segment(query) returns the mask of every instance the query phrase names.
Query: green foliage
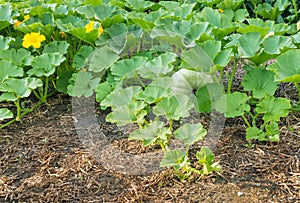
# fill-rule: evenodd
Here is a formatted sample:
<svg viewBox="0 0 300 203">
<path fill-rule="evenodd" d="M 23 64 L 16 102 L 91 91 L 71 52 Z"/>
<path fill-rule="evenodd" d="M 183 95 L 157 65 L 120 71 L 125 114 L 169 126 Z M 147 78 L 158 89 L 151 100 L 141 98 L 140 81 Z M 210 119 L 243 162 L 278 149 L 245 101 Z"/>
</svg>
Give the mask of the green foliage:
<svg viewBox="0 0 300 203">
<path fill-rule="evenodd" d="M 38 106 L 46 102 L 46 98 L 58 91 L 76 97 L 88 97 L 96 93 L 96 99 L 102 110 L 106 109 L 111 110 L 105 120 L 118 125 L 135 124 L 139 127 L 129 135 L 129 139 L 141 140 L 144 146 L 159 144 L 165 154 L 161 163 L 161 167 L 172 167 L 180 179 L 186 179 L 191 173 L 206 174 L 220 170 L 220 164 L 214 161 L 214 154 L 205 146 L 195 155 L 198 160 L 199 170 L 192 166 L 188 152 L 190 146 L 205 137 L 206 131 L 200 123 L 191 124 L 183 122 L 191 113 L 210 113 L 214 110 L 224 113 L 225 117 L 242 117 L 246 125 L 246 140 L 279 141 L 280 136 L 279 123 L 291 110 L 299 108 L 298 104 L 285 98 L 273 97 L 279 82 L 292 82 L 298 91 L 300 102 L 300 66 L 298 9 L 295 1 L 290 2 L 286 0 L 262 1 L 225 0 L 169 1 L 122 0 L 106 1 L 89 0 L 81 1 L 66 1 L 54 0 L 49 2 L 43 1 L 22 1 L 0 3 L 0 103 L 14 103 L 15 108 L 0 108 L 0 122 L 11 120 L 0 126 L 1 129 L 22 118 Z M 38 32 L 46 37 L 39 48 L 22 48 L 23 35 Z M 242 80 L 243 90 L 231 88 L 240 62 L 246 63 L 246 73 Z M 170 139 L 178 139 L 184 142 L 186 151 L 170 150 Z M 26 101 L 32 93 L 39 101 L 32 107 L 26 106 Z M 231 72 L 223 71 L 230 63 Z M 265 66 L 271 59 L 275 59 L 275 63 Z M 227 95 L 223 91 L 227 80 Z M 174 120 L 181 125 L 175 127 Z"/>
</svg>

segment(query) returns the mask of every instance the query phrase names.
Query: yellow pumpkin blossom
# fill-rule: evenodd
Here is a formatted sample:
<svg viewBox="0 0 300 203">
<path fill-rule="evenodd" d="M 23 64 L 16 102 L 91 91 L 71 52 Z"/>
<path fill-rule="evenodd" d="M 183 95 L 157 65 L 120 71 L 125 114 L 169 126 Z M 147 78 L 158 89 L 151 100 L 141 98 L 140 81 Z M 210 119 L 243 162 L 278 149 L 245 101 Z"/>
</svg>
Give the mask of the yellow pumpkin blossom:
<svg viewBox="0 0 300 203">
<path fill-rule="evenodd" d="M 86 33 L 90 33 L 94 28 L 95 21 L 90 21 L 90 23 L 85 26 L 86 32 Z"/>
<path fill-rule="evenodd" d="M 101 25 L 99 29 L 98 28 L 99 32 L 98 36 L 100 36 L 104 31 L 103 27 Z"/>
<path fill-rule="evenodd" d="M 17 20 L 14 21 L 14 26 L 17 27 L 19 27 L 20 26 L 22 22 Z"/>
<path fill-rule="evenodd" d="M 219 13 L 223 13 L 224 11 L 224 10 L 220 8 L 216 10 L 220 11 L 219 12 Z"/>
<path fill-rule="evenodd" d="M 28 19 L 29 21 L 30 16 L 29 15 L 25 15 L 24 18 L 23 22 L 27 21 Z"/>
<path fill-rule="evenodd" d="M 41 44 L 41 42 L 45 41 L 46 39 L 46 37 L 42 34 L 39 33 L 41 32 L 35 33 L 37 32 L 31 32 L 33 33 L 28 34 L 30 33 L 26 34 L 23 38 L 23 41 L 22 46 L 25 48 L 30 48 L 28 47 L 33 46 L 35 48 L 40 48 Z"/>
</svg>

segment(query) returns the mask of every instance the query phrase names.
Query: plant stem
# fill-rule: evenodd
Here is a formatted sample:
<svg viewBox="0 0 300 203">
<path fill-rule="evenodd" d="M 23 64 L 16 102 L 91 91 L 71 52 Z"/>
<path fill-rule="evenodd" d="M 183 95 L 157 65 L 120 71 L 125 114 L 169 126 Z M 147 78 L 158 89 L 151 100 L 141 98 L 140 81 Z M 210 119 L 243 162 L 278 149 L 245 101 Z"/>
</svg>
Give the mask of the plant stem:
<svg viewBox="0 0 300 203">
<path fill-rule="evenodd" d="M 298 102 L 300 102 L 300 88 L 298 83 L 296 81 L 294 84 L 298 92 Z"/>
<path fill-rule="evenodd" d="M 292 0 L 292 2 L 294 9 L 296 19 L 298 20 L 298 10 L 296 0 Z"/>
<path fill-rule="evenodd" d="M 16 122 L 17 120 L 18 122 L 18 118 L 21 119 L 27 115 L 29 113 L 30 113 L 36 109 L 44 103 L 40 100 L 37 104 L 30 109 L 29 109 L 25 111 L 21 114 L 15 118 L 0 126 L 0 130 Z"/>
<path fill-rule="evenodd" d="M 14 102 L 14 103 L 17 108 L 17 112 L 16 121 L 20 121 L 21 117 L 19 116 L 21 116 L 21 112 L 22 108 L 20 106 L 20 98 L 19 98 L 15 101 Z"/>
<path fill-rule="evenodd" d="M 48 95 L 49 81 L 49 77 L 46 77 L 45 82 L 45 88 L 42 96 L 41 99 L 43 103 L 46 101 Z"/>
<path fill-rule="evenodd" d="M 229 81 L 228 82 L 227 93 L 229 94 L 231 93 L 231 89 L 235 74 L 237 66 L 237 62 L 238 62 L 237 58 L 235 57 L 233 66 Z"/>
<path fill-rule="evenodd" d="M 247 126 L 247 127 L 251 127 L 251 126 L 244 114 L 243 113 L 242 117 Z"/>
</svg>

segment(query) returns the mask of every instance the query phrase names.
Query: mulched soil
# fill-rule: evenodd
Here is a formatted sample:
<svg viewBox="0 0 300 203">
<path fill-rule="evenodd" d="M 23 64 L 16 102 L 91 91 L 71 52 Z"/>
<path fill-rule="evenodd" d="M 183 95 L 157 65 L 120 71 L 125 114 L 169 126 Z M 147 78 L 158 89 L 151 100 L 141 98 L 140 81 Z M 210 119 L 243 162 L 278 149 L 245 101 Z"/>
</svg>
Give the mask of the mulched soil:
<svg viewBox="0 0 300 203">
<path fill-rule="evenodd" d="M 118 202 L 239 202 L 300 202 L 300 130 L 299 113 L 292 113 L 286 118 L 282 119 L 280 126 L 281 138 L 279 143 L 255 143 L 251 146 L 247 146 L 243 124 L 239 119 L 227 119 L 225 128 L 220 138 L 214 148 L 214 152 L 222 167 L 222 172 L 200 178 L 196 175 L 185 181 L 181 181 L 168 169 L 144 175 L 127 175 L 109 169 L 99 162 L 78 136 L 71 104 L 71 99 L 64 96 L 48 100 L 49 106 L 45 105 L 25 118 L 23 123 L 14 124 L 1 131 L 0 140 L 0 202 Z M 142 153 L 154 150 L 142 148 L 139 143 L 120 138 L 111 140 L 114 145 L 125 151 L 131 149 L 137 153 Z M 191 152 L 202 146 L 198 145 L 192 147 Z"/>
</svg>

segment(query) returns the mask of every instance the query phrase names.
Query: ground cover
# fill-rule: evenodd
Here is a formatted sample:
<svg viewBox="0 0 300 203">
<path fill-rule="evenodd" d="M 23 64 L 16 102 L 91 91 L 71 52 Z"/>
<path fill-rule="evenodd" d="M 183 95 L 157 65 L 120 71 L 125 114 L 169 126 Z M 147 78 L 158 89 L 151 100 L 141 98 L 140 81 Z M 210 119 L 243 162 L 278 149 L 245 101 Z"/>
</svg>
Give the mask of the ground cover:
<svg viewBox="0 0 300 203">
<path fill-rule="evenodd" d="M 100 201 L 124 202 L 128 201 L 149 202 L 155 201 L 186 202 L 293 202 L 299 201 L 299 159 L 300 63 L 299 38 L 298 1 L 261 1 L 233 0 L 150 1 L 123 0 L 113 1 L 27 1 L 0 1 L 0 95 L 1 165 L 0 200 L 17 202 Z"/>
</svg>

